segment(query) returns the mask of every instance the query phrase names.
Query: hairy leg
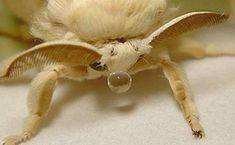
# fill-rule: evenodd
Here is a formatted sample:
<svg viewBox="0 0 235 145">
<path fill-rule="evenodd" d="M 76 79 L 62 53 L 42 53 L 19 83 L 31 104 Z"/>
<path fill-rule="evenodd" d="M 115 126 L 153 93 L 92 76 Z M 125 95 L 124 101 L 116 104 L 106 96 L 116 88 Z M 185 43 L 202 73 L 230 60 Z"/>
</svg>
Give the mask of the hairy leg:
<svg viewBox="0 0 235 145">
<path fill-rule="evenodd" d="M 4 141 L 3 145 L 17 145 L 21 143 L 26 141 L 36 134 L 39 128 L 41 122 L 43 118 L 47 113 L 49 109 L 52 95 L 53 93 L 56 82 L 59 76 L 59 74 L 56 69 L 52 69 L 54 70 L 47 70 L 40 73 L 37 76 L 32 82 L 31 88 L 28 95 L 28 101 L 27 99 L 28 104 L 29 114 L 25 119 L 23 125 L 21 134 L 10 136 L 4 139 Z"/>
<path fill-rule="evenodd" d="M 42 119 L 46 116 L 48 112 L 50 107 L 51 99 L 57 80 L 60 77 L 75 78 L 80 78 L 80 79 L 86 76 L 87 76 L 87 67 L 83 66 L 72 67 L 60 66 L 51 66 L 53 67 L 49 67 L 44 71 L 38 74 L 34 80 L 32 82 L 31 88 L 29 92 L 27 102 L 29 113 L 29 114 L 25 119 L 23 124 L 22 131 L 20 134 L 10 136 L 4 139 L 3 144 L 4 145 L 17 145 L 28 140 L 32 137 L 38 132 Z"/>
<path fill-rule="evenodd" d="M 180 106 L 184 114 L 184 116 L 191 128 L 195 137 L 200 138 L 204 137 L 205 134 L 204 133 L 203 127 L 200 125 L 199 121 L 199 117 L 198 112 L 195 105 L 190 97 L 190 92 L 188 87 L 188 83 L 185 75 L 182 69 L 175 63 L 168 59 L 164 59 L 161 64 L 165 75 L 169 81 L 171 87 L 173 91 L 174 95 Z"/>
</svg>

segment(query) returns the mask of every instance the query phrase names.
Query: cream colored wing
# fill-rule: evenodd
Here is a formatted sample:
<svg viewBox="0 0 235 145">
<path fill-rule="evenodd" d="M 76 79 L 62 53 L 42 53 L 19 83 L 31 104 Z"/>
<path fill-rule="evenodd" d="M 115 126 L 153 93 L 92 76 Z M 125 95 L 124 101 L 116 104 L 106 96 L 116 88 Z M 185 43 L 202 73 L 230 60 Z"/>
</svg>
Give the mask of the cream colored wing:
<svg viewBox="0 0 235 145">
<path fill-rule="evenodd" d="M 215 25 L 216 24 L 221 23 L 228 19 L 228 15 L 223 14 L 214 12 L 206 11 L 202 11 L 198 12 L 194 12 L 188 13 L 184 15 L 178 17 L 172 20 L 158 29 L 145 39 L 144 40 L 145 42 L 150 43 L 155 42 L 153 43 L 159 44 L 159 43 L 169 39 L 177 36 L 183 33 L 199 28 L 205 26 Z"/>
<path fill-rule="evenodd" d="M 46 0 L 4 0 L 9 9 L 18 17 L 27 22 L 30 22 L 30 20 L 32 17 L 35 11 L 36 11 L 42 6 L 45 1 L 46 3 Z"/>
<path fill-rule="evenodd" d="M 66 41 L 57 42 L 59 41 L 55 42 L 50 42 L 39 45 L 22 53 L 7 60 L 0 67 L 0 78 L 10 78 L 19 76 L 21 74 L 27 70 L 36 67 L 38 67 L 46 65 L 50 65 L 59 64 L 71 66 L 84 65 L 88 65 L 92 63 L 93 63 L 101 58 L 101 55 L 98 53 L 96 48 L 91 45 L 84 43 L 79 42 L 77 43 L 73 43 Z"/>
</svg>

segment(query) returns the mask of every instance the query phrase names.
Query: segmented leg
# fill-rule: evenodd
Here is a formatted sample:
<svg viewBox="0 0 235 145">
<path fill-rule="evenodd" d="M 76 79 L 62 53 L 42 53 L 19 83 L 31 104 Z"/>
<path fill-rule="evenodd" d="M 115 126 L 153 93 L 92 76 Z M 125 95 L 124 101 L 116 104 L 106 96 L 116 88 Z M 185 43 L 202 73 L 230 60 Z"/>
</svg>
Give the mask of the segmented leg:
<svg viewBox="0 0 235 145">
<path fill-rule="evenodd" d="M 10 136 L 4 139 L 3 144 L 4 145 L 17 145 L 28 140 L 36 134 L 39 129 L 42 120 L 47 114 L 49 110 L 52 95 L 58 78 L 60 77 L 64 77 L 76 79 L 81 79 L 87 76 L 87 67 L 85 66 L 68 67 L 64 66 L 51 66 L 53 67 L 49 67 L 44 71 L 38 74 L 37 76 L 32 82 L 31 88 L 29 92 L 27 101 L 28 103 L 29 116 L 24 120 L 23 126 L 22 133 L 15 135 Z"/>
<path fill-rule="evenodd" d="M 190 126 L 193 132 L 193 135 L 198 138 L 200 138 L 204 137 L 205 134 L 204 133 L 203 127 L 200 125 L 199 120 L 198 112 L 195 105 L 191 99 L 190 96 L 190 92 L 188 87 L 188 83 L 186 79 L 186 77 L 182 69 L 175 63 L 167 59 L 162 61 L 162 67 L 165 75 L 169 81 L 171 87 L 173 91 L 174 95 L 180 106 L 184 114 L 185 119 L 186 119 Z"/>
<path fill-rule="evenodd" d="M 195 40 L 187 38 L 182 38 L 170 44 L 169 48 L 175 48 L 171 50 L 170 53 L 177 57 L 178 56 L 187 56 L 197 58 L 201 58 L 209 56 L 213 57 L 214 56 L 234 56 L 235 54 L 235 48 L 233 49 L 222 49 L 213 45 L 207 45 Z"/>
<path fill-rule="evenodd" d="M 55 85 L 59 75 L 56 69 L 52 70 L 49 70 L 39 73 L 35 79 L 33 80 L 31 88 L 28 95 L 28 103 L 29 115 L 24 121 L 22 131 L 20 134 L 16 135 L 10 136 L 4 139 L 4 141 L 3 145 L 17 145 L 28 140 L 34 135 L 36 134 L 39 128 L 39 126 L 43 118 L 47 113 L 49 109 L 50 105 L 51 99 Z"/>
</svg>

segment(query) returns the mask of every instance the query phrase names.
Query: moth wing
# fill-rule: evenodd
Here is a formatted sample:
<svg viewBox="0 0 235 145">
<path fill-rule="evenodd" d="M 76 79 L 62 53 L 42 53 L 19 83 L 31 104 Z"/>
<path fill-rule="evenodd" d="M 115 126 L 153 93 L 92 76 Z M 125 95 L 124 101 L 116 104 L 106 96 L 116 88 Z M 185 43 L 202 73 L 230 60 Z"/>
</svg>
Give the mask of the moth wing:
<svg viewBox="0 0 235 145">
<path fill-rule="evenodd" d="M 46 3 L 46 0 L 4 0 L 4 1 L 8 7 L 14 14 L 15 15 L 26 22 L 28 22 L 29 23 L 35 11 L 37 11 L 42 6 L 45 1 Z"/>
<path fill-rule="evenodd" d="M 101 58 L 101 55 L 98 53 L 96 48 L 91 45 L 84 43 L 79 42 L 73 43 L 66 41 L 56 41 L 54 42 L 48 42 L 34 47 L 16 56 L 14 56 L 8 59 L 1 65 L 0 72 L 0 78 L 7 78 L 16 77 L 23 73 L 24 72 L 32 68 L 47 65 L 54 65 L 59 64 L 71 66 L 86 65 L 93 63 Z"/>
<path fill-rule="evenodd" d="M 214 12 L 206 11 L 201 11 L 197 12 L 191 12 L 178 17 L 172 20 L 166 24 L 161 27 L 150 35 L 150 36 L 143 40 L 149 44 L 154 43 L 158 44 L 166 40 L 168 40 L 186 32 L 196 29 L 201 27 L 214 25 L 220 23 L 221 23 L 228 19 L 229 16 L 224 14 Z"/>
</svg>

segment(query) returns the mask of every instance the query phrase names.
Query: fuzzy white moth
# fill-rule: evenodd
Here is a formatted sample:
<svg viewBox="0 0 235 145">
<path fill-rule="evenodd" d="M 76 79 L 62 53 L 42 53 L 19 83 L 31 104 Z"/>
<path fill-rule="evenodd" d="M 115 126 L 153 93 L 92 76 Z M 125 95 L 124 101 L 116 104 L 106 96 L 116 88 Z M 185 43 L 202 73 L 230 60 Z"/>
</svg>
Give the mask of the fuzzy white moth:
<svg viewBox="0 0 235 145">
<path fill-rule="evenodd" d="M 28 3 L 38 7 L 22 12 L 19 7 L 14 9 L 17 14 L 26 21 L 30 21 L 31 27 L 31 32 L 34 37 L 44 40 L 45 42 L 17 55 L 10 58 L 3 62 L 0 71 L 0 79 L 5 80 L 17 77 L 29 69 L 37 67 L 44 67 L 43 71 L 39 73 L 33 81 L 28 96 L 28 101 L 29 115 L 24 122 L 23 128 L 20 134 L 11 136 L 4 139 L 4 145 L 16 145 L 28 140 L 37 133 L 42 120 L 48 112 L 53 91 L 58 78 L 62 77 L 76 80 L 91 79 L 95 79 L 103 76 L 107 77 L 107 83 L 111 90 L 117 93 L 128 92 L 132 82 L 131 75 L 143 70 L 161 68 L 169 81 L 170 85 L 187 121 L 191 128 L 195 137 L 201 138 L 205 135 L 203 128 L 200 124 L 197 110 L 190 97 L 189 88 L 186 77 L 182 69 L 172 60 L 170 55 L 172 51 L 197 57 L 224 55 L 235 55 L 235 52 L 212 51 L 200 43 L 189 39 L 178 37 L 181 34 L 203 26 L 208 26 L 223 22 L 229 17 L 227 15 L 208 11 L 191 12 L 175 18 L 167 22 L 166 19 L 172 10 L 170 2 L 166 0 L 60 0 L 37 0 Z M 9 2 L 13 0 L 5 0 Z M 23 0 L 27 3 L 28 0 Z"/>
</svg>

